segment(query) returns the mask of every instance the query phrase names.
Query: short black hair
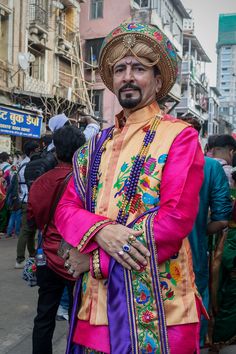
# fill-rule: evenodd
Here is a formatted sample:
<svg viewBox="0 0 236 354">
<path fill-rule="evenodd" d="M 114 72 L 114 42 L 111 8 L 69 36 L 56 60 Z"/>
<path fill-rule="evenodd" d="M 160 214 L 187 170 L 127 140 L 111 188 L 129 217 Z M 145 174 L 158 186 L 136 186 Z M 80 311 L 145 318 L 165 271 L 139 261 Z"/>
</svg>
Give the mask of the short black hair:
<svg viewBox="0 0 236 354">
<path fill-rule="evenodd" d="M 39 148 L 39 143 L 38 143 L 35 141 L 29 141 L 25 143 L 23 149 L 24 153 L 29 157 L 31 153 L 35 151 L 36 148 Z"/>
<path fill-rule="evenodd" d="M 71 163 L 72 161 L 73 156 L 76 150 L 82 146 L 85 142 L 86 141 L 85 136 L 79 129 L 79 128 L 73 125 L 68 125 L 70 126 L 63 126 L 63 127 L 56 130 L 53 135 L 53 142 L 55 146 L 57 158 L 62 161 L 65 162 Z"/>
<path fill-rule="evenodd" d="M 51 144 L 52 142 L 52 134 L 48 135 L 44 135 L 42 138 L 42 142 L 47 146 Z"/>
<path fill-rule="evenodd" d="M 185 116 L 186 117 L 178 117 L 182 120 L 190 124 L 194 129 L 198 131 L 198 133 L 200 133 L 202 126 L 198 119 L 197 118 Z"/>
<path fill-rule="evenodd" d="M 227 134 L 224 134 L 216 136 L 214 143 L 214 147 L 217 148 L 226 148 L 226 147 L 230 148 L 234 150 L 236 150 L 236 142 L 234 138 L 231 135 Z"/>
<path fill-rule="evenodd" d="M 216 135 L 210 135 L 208 138 L 208 143 L 207 141 L 208 149 L 210 149 L 214 148 L 215 144 L 215 141 L 218 136 L 219 135 L 214 134 Z"/>
<path fill-rule="evenodd" d="M 0 152 L 0 162 L 5 162 L 9 159 L 10 155 L 6 152 L 2 152 L 1 154 Z"/>
</svg>

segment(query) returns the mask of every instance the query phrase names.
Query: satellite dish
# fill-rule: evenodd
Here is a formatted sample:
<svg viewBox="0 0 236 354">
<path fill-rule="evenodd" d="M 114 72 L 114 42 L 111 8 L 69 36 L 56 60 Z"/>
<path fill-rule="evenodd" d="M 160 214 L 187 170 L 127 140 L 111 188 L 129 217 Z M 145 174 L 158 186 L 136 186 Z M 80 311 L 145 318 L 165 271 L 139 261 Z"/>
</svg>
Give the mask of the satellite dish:
<svg viewBox="0 0 236 354">
<path fill-rule="evenodd" d="M 29 62 L 27 54 L 29 53 L 20 53 L 19 52 L 18 57 L 19 67 L 20 65 L 21 69 L 26 70 L 29 68 Z"/>
<path fill-rule="evenodd" d="M 20 52 L 18 55 L 18 62 L 21 69 L 26 70 L 29 68 L 29 63 L 34 62 L 35 60 L 35 56 L 31 53 L 30 52 L 24 53 Z"/>
<path fill-rule="evenodd" d="M 32 53 L 29 52 L 25 54 L 28 56 L 28 62 L 30 63 L 35 61 L 35 57 Z"/>
</svg>

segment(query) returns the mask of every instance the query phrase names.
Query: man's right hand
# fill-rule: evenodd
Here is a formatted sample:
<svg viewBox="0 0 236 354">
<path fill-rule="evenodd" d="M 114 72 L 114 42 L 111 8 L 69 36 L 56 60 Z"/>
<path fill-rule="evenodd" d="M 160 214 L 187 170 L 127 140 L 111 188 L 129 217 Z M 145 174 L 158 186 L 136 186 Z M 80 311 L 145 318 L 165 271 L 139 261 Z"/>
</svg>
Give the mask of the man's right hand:
<svg viewBox="0 0 236 354">
<path fill-rule="evenodd" d="M 111 224 L 106 226 L 97 233 L 94 239 L 103 250 L 105 251 L 119 263 L 124 267 L 130 270 L 132 269 L 139 270 L 141 269 L 141 266 L 147 266 L 147 261 L 145 257 L 150 257 L 150 253 L 146 247 L 142 243 L 135 238 L 143 234 L 143 231 L 136 231 L 125 226 L 118 224 Z M 124 245 L 126 245 L 131 249 L 127 252 L 124 251 Z M 132 239 L 132 242 L 129 240 Z M 130 236 L 133 235 L 134 237 Z"/>
<path fill-rule="evenodd" d="M 68 269 L 68 273 L 72 275 L 74 278 L 78 278 L 82 273 L 89 271 L 90 267 L 89 256 L 84 254 L 82 254 L 76 249 L 78 248 L 72 248 L 66 253 L 68 254 L 67 258 L 65 262 L 65 268 Z"/>
</svg>

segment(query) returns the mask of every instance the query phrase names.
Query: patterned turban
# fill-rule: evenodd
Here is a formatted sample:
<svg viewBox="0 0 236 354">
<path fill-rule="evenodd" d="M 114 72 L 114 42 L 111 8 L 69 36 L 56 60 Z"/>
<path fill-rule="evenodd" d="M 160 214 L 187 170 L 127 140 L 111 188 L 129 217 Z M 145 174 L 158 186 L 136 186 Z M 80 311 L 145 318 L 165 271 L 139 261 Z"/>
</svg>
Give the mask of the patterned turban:
<svg viewBox="0 0 236 354">
<path fill-rule="evenodd" d="M 170 41 L 162 31 L 155 26 L 135 23 L 123 23 L 112 31 L 104 40 L 100 53 L 99 64 L 99 69 L 101 77 L 106 86 L 113 92 L 113 74 L 112 69 L 116 62 L 127 56 L 135 56 L 137 60 L 147 67 L 152 67 L 156 66 L 159 70 L 162 78 L 162 87 L 157 95 L 157 99 L 160 100 L 166 96 L 174 84 L 177 76 L 178 70 L 177 56 L 175 50 Z"/>
</svg>

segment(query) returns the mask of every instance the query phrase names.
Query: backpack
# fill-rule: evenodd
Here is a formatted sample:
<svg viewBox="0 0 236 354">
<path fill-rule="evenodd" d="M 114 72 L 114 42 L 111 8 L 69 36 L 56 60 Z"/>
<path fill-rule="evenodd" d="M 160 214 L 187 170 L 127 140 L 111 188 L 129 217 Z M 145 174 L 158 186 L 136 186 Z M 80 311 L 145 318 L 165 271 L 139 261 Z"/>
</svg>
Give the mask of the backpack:
<svg viewBox="0 0 236 354">
<path fill-rule="evenodd" d="M 21 208 L 22 204 L 22 203 L 19 196 L 19 184 L 20 184 L 18 176 L 21 169 L 27 165 L 27 163 L 23 163 L 15 174 L 12 176 L 10 184 L 7 190 L 6 199 L 6 203 L 8 210 L 16 211 L 17 210 Z"/>
<path fill-rule="evenodd" d="M 50 152 L 46 151 L 43 150 L 42 152 L 36 153 L 31 156 L 30 160 L 27 164 L 24 173 L 25 182 L 29 190 L 32 184 L 35 180 L 46 172 L 54 168 L 57 164 L 58 163 L 56 158 L 53 152 L 49 151 Z"/>
</svg>

